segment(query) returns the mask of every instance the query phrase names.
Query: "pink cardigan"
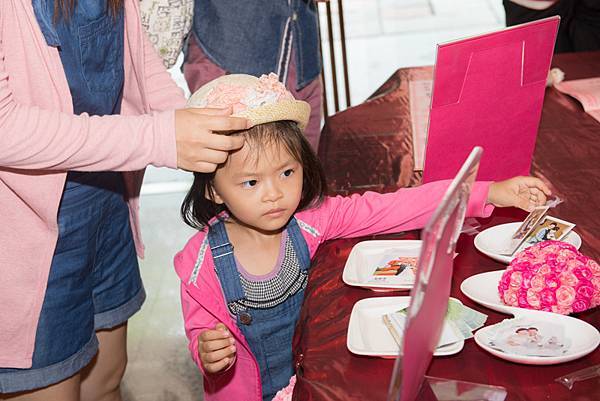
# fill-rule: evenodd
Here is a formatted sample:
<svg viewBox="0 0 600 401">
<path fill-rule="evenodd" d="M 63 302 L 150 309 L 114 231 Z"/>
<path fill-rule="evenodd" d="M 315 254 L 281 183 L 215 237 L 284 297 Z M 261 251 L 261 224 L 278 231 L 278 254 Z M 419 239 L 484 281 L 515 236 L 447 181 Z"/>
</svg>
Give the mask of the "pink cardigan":
<svg viewBox="0 0 600 401">
<path fill-rule="evenodd" d="M 175 256 L 174 262 L 176 271 L 181 280 L 181 299 L 186 332 L 189 340 L 189 348 L 194 361 L 202 371 L 198 353 L 198 336 L 201 331 L 213 328 L 218 321 L 226 325 L 236 340 L 237 356 L 234 365 L 226 371 L 218 374 L 204 374 L 205 401 L 229 401 L 233 400 L 262 401 L 260 375 L 258 365 L 243 335 L 228 312 L 221 287 L 215 272 L 214 265 L 205 230 L 193 236 L 182 251 Z M 330 239 L 361 236 L 379 233 L 390 233 L 416 229 L 424 226 L 441 199 L 449 182 L 440 181 L 413 188 L 403 189 L 387 194 L 368 192 L 361 196 L 327 198 L 322 206 L 297 213 L 296 216 L 312 257 L 321 243 Z M 491 215 L 494 206 L 486 205 L 489 183 L 474 184 L 466 216 L 483 217 Z"/>
<path fill-rule="evenodd" d="M 57 239 L 57 212 L 67 170 L 92 171 L 124 171 L 131 220 L 139 255 L 143 253 L 138 222 L 138 200 L 144 168 L 149 164 L 175 168 L 177 160 L 175 139 L 174 110 L 185 105 L 183 93 L 172 80 L 142 30 L 137 0 L 125 0 L 125 73 L 122 108 L 122 116 L 95 117 L 72 115 L 72 100 L 57 48 L 47 46 L 34 14 L 31 0 L 0 0 L 0 367 L 30 368 L 38 319 L 45 292 L 49 270 Z"/>
</svg>

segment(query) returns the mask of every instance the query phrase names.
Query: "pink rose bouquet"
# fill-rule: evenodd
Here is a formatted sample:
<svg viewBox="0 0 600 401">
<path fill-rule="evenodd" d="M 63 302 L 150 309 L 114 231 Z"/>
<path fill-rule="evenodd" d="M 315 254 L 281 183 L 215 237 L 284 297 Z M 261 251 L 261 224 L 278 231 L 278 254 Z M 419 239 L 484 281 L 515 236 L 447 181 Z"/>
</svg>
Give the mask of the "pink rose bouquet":
<svg viewBox="0 0 600 401">
<path fill-rule="evenodd" d="M 558 241 L 542 241 L 518 253 L 503 274 L 498 286 L 500 298 L 507 305 L 531 309 L 549 311 L 562 314 L 569 314 L 573 312 L 580 312 L 600 305 L 600 265 L 593 260 L 577 251 L 573 245 Z"/>
</svg>

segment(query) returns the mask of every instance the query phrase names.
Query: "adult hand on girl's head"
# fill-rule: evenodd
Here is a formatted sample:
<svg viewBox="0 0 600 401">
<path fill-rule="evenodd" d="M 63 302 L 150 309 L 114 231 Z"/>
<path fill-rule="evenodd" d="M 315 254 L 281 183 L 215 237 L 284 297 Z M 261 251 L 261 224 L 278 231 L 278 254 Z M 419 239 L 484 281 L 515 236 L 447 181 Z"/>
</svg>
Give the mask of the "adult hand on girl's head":
<svg viewBox="0 0 600 401">
<path fill-rule="evenodd" d="M 531 211 L 537 206 L 541 206 L 545 204 L 548 196 L 552 193 L 549 187 L 543 181 L 538 178 L 529 176 L 517 176 L 504 181 L 495 182 L 490 185 L 488 196 L 488 202 L 498 207 L 517 207 L 527 211 Z"/>
<path fill-rule="evenodd" d="M 230 151 L 241 148 L 244 142 L 244 138 L 240 136 L 232 136 L 216 133 L 212 131 L 234 131 L 248 129 L 248 122 L 245 118 L 230 117 L 231 109 L 188 108 L 175 111 L 177 158 L 177 164 L 179 168 L 191 171 L 202 172 L 211 172 L 227 159 Z"/>
<path fill-rule="evenodd" d="M 236 350 L 235 341 L 231 334 L 223 323 L 217 323 L 214 330 L 206 330 L 200 333 L 198 337 L 198 351 L 200 360 L 205 371 L 209 373 L 216 373 L 225 369 L 231 365 L 235 359 Z"/>
</svg>

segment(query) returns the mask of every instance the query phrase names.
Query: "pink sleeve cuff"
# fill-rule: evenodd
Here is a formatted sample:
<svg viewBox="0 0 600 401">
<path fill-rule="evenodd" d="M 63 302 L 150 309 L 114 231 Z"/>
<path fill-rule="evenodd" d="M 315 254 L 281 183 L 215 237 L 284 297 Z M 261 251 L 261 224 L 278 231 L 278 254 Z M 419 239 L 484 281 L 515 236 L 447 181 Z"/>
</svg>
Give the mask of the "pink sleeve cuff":
<svg viewBox="0 0 600 401">
<path fill-rule="evenodd" d="M 493 183 L 490 181 L 481 181 L 479 182 L 475 182 L 472 187 L 471 194 L 467 208 L 466 217 L 489 217 L 494 210 L 494 206 L 487 202 L 488 195 L 489 191 L 489 186 Z"/>
<path fill-rule="evenodd" d="M 175 110 L 166 110 L 168 111 L 156 112 L 153 114 L 155 119 L 157 129 L 158 150 L 153 165 L 157 167 L 166 167 L 176 169 L 177 167 L 177 154 L 175 128 Z"/>
</svg>

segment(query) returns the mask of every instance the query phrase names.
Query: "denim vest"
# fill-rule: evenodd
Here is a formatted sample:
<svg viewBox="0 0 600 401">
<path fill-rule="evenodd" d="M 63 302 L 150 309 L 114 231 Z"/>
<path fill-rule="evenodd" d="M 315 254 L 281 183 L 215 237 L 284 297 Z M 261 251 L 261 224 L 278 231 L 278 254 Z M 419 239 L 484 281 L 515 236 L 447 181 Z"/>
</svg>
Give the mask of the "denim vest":
<svg viewBox="0 0 600 401">
<path fill-rule="evenodd" d="M 317 9 L 313 0 L 195 0 L 193 31 L 200 47 L 213 62 L 229 73 L 242 73 L 258 76 L 275 71 L 283 81 L 286 77 L 292 46 L 295 50 L 297 71 L 297 89 L 301 89 L 317 77 L 320 73 L 319 37 L 317 21 Z"/>
<path fill-rule="evenodd" d="M 78 0 L 72 14 L 67 20 L 61 17 L 54 22 L 54 0 L 32 0 L 33 9 L 39 25 L 48 45 L 59 48 L 59 53 L 72 97 L 74 113 L 78 115 L 84 113 L 101 116 L 106 115 L 119 114 L 120 110 L 124 77 L 124 13 L 122 9 L 116 17 L 107 11 L 107 0 Z M 67 179 L 59 212 L 71 202 L 81 201 L 82 197 L 92 197 L 99 191 L 108 191 L 123 194 L 124 190 L 121 174 L 117 172 L 68 172 Z"/>
<path fill-rule="evenodd" d="M 301 290 L 282 303 L 274 307 L 266 309 L 254 309 L 250 308 L 237 314 L 236 321 L 259 365 L 263 400 L 269 401 L 273 398 L 277 391 L 288 385 L 289 380 L 294 373 L 292 353 L 292 339 L 303 301 L 304 290 Z M 229 241 L 223 221 L 218 220 L 210 226 L 208 237 L 218 278 L 224 293 L 226 302 L 229 304 L 245 297 L 233 253 L 233 247 Z M 308 247 L 295 218 L 292 218 L 286 228 L 288 235 L 291 240 L 302 271 L 307 271 L 310 265 L 310 258 Z"/>
</svg>

